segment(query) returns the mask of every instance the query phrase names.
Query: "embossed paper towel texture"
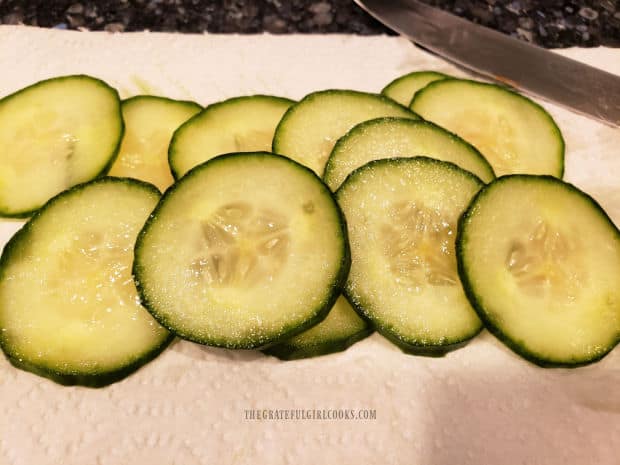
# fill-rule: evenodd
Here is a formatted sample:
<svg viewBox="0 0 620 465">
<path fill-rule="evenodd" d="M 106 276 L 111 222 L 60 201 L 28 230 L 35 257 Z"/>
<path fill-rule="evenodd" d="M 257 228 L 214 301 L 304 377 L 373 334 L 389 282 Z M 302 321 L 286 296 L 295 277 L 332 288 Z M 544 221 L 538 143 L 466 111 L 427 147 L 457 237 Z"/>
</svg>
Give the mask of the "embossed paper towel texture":
<svg viewBox="0 0 620 465">
<path fill-rule="evenodd" d="M 0 465 L 246 464 L 416 464 L 617 464 L 620 447 L 620 354 L 618 348 L 599 364 L 576 370 L 541 370 L 519 359 L 485 333 L 468 346 L 440 359 L 407 356 L 376 335 L 337 355 L 285 363 L 258 353 L 231 352 L 180 342 L 126 380 L 100 390 L 62 386 L 15 369 L 0 358 Z M 242 94 L 267 93 L 298 99 L 310 91 L 326 88 L 348 88 L 376 92 L 396 76 L 417 69 L 432 69 L 463 76 L 463 72 L 397 38 L 333 36 L 189 36 L 141 33 L 121 35 L 67 32 L 0 26 L 0 95 L 6 94 L 32 82 L 60 74 L 87 73 L 100 77 L 119 89 L 124 96 L 147 92 L 207 103 Z M 567 145 L 566 178 L 596 197 L 619 225 L 620 219 L 620 132 L 545 103 L 565 134 Z M 286 409 L 376 409 L 376 421 L 245 421 L 244 409 Z M 563 50 L 568 55 L 620 74 L 620 49 Z M 17 225 L 3 224 L 4 241 Z"/>
</svg>

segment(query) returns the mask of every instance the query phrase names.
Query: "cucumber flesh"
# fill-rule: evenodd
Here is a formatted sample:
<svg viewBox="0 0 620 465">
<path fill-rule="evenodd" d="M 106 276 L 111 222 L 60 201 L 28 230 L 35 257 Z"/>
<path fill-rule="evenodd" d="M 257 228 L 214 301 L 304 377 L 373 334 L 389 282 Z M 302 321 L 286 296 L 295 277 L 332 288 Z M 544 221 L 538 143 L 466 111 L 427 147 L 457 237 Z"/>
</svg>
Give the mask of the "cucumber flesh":
<svg viewBox="0 0 620 465">
<path fill-rule="evenodd" d="M 495 178 L 492 168 L 486 159 L 472 146 L 457 136 L 429 122 L 398 118 L 380 118 L 361 123 L 353 128 L 336 143 L 325 168 L 323 178 L 332 190 L 336 190 L 353 170 L 373 160 L 384 158 L 394 158 L 414 156 L 425 156 L 454 163 L 477 176 L 485 182 L 489 182 Z"/>
<path fill-rule="evenodd" d="M 298 335 L 265 350 L 265 353 L 286 360 L 298 359 L 324 355 L 345 350 L 353 344 L 371 334 L 373 330 L 366 321 L 360 318 L 343 296 L 340 296 L 325 319 L 313 327 Z"/>
<path fill-rule="evenodd" d="M 458 278 L 454 244 L 458 217 L 483 184 L 477 177 L 453 164 L 424 157 L 374 160 L 352 173 L 337 192 L 337 198 L 347 219 L 352 259 L 352 265 L 345 289 L 347 298 L 361 315 L 371 321 L 377 331 L 408 352 L 426 355 L 440 355 L 461 345 L 476 335 L 482 329 L 482 324 L 466 298 Z"/>
<path fill-rule="evenodd" d="M 382 95 L 346 90 L 326 90 L 309 94 L 287 111 L 277 127 L 273 141 L 273 152 L 287 156 L 310 168 L 320 175 L 324 172 L 325 165 L 336 141 L 355 125 L 363 121 L 385 116 L 390 116 L 415 119 L 419 117 L 404 107 Z"/>
<path fill-rule="evenodd" d="M 182 124 L 191 117 L 202 110 L 201 106 L 193 102 L 172 100 L 167 98 L 145 95 L 141 95 L 122 101 L 122 112 L 125 123 L 125 132 L 118 156 L 109 173 L 112 176 L 131 177 L 152 183 L 162 191 L 168 188 L 174 181 L 168 163 L 168 147 L 173 133 Z"/>
<path fill-rule="evenodd" d="M 395 79 L 388 84 L 381 92 L 384 95 L 405 106 L 409 106 L 416 92 L 420 90 L 432 82 L 444 79 L 451 77 L 442 73 L 431 71 L 420 71 L 410 73 Z"/>
<path fill-rule="evenodd" d="M 294 102 L 286 98 L 264 95 L 254 95 L 233 98 L 209 105 L 205 110 L 185 123 L 175 132 L 169 148 L 169 162 L 174 178 L 178 179 L 195 166 L 221 154 L 237 152 L 270 151 L 274 132 L 283 115 Z"/>
<path fill-rule="evenodd" d="M 166 193 L 142 231 L 136 244 L 134 272 L 144 303 L 158 321 L 182 338 L 205 344 L 230 348 L 260 348 L 293 336 L 324 319 L 341 291 L 349 266 L 348 242 L 342 214 L 327 186 L 308 169 L 289 159 L 274 154 L 246 152 L 219 156 L 192 169 Z"/>
<path fill-rule="evenodd" d="M 90 180 L 106 172 L 115 158 L 123 133 L 123 124 L 118 93 L 102 81 L 88 76 L 76 75 L 45 80 L 25 88 L 0 100 L 0 144 L 2 151 L 0 158 L 0 216 L 11 217 L 28 217 L 50 198 L 73 185 Z"/>
<path fill-rule="evenodd" d="M 131 272 L 134 241 L 145 220 L 158 201 L 159 195 L 155 187 L 135 180 L 112 178 L 104 178 L 86 184 L 78 185 L 50 200 L 7 244 L 0 260 L 0 345 L 11 362 L 16 366 L 50 378 L 60 383 L 100 386 L 119 380 L 160 353 L 171 340 L 169 333 L 155 321 L 141 305 Z"/>
<path fill-rule="evenodd" d="M 425 119 L 433 122 L 458 135 L 475 146 L 490 163 L 498 176 L 514 173 L 537 174 L 547 174 L 561 178 L 564 170 L 564 142 L 561 132 L 552 117 L 539 105 L 528 98 L 497 85 L 465 80 L 446 79 L 431 83 L 415 95 L 411 108 Z"/>
<path fill-rule="evenodd" d="M 540 366 L 578 366 L 598 360 L 610 351 L 620 340 L 620 232 L 594 200 L 573 186 L 549 176 L 512 175 L 498 179 L 480 192 L 461 219 L 457 244 L 460 274 L 469 298 L 488 329 L 517 353 Z"/>
</svg>

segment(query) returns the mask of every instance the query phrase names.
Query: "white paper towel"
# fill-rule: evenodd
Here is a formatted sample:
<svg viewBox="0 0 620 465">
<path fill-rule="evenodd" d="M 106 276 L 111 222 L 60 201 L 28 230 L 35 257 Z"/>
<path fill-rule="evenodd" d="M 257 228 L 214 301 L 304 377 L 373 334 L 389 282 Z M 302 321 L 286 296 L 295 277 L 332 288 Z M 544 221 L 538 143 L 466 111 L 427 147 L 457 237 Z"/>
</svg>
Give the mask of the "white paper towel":
<svg viewBox="0 0 620 465">
<path fill-rule="evenodd" d="M 148 464 L 350 464 L 610 464 L 620 464 L 620 348 L 598 364 L 574 370 L 543 370 L 523 361 L 485 333 L 467 346 L 440 359 L 407 356 L 376 334 L 341 354 L 285 363 L 258 353 L 220 350 L 183 342 L 175 343 L 156 360 L 123 381 L 103 389 L 65 387 L 16 369 L 0 358 L 0 465 L 94 464 L 99 465 Z M 311 91 L 327 88 L 348 88 L 376 92 L 395 77 L 413 70 L 432 69 L 460 76 L 465 73 L 398 38 L 338 36 L 261 36 L 81 33 L 0 26 L 0 96 L 41 79 L 63 74 L 86 73 L 99 77 L 121 90 L 123 97 L 146 92 L 207 103 L 238 95 L 260 93 L 280 95 L 297 99 Z M 616 222 L 620 225 L 620 132 L 546 103 L 566 137 L 566 179 L 594 195 Z M 375 420 L 245 420 L 245 409 L 375 409 Z M 620 74 L 620 49 L 569 49 L 561 53 Z M 4 223 L 5 240 L 18 225 Z"/>
</svg>

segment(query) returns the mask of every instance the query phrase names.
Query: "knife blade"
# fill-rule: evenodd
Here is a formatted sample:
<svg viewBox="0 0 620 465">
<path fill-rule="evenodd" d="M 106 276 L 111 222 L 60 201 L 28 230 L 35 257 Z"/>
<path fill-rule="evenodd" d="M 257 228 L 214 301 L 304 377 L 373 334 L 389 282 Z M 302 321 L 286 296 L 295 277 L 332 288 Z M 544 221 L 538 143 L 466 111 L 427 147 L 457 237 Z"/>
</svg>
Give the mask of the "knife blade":
<svg viewBox="0 0 620 465">
<path fill-rule="evenodd" d="M 608 125 L 620 127 L 620 77 L 511 37 L 414 0 L 354 0 L 359 6 L 385 25 L 416 43 L 444 58 L 487 77 L 587 116 L 594 118 Z"/>
</svg>

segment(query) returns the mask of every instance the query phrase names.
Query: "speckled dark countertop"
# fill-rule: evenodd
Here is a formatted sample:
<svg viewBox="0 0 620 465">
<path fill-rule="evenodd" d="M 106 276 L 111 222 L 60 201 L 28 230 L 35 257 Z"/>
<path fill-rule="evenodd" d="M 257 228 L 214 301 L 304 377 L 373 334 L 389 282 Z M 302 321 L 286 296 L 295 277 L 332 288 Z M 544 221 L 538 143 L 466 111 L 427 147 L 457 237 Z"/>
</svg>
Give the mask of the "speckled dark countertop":
<svg viewBox="0 0 620 465">
<path fill-rule="evenodd" d="M 148 30 L 157 31 L 255 33 L 265 31 L 273 33 L 331 33 L 378 34 L 391 32 L 362 11 L 351 0 L 222 0 L 216 1 L 196 0 L 0 0 L 0 24 L 24 24 L 65 29 L 106 30 L 111 32 Z M 422 0 L 428 3 L 524 40 L 548 47 L 589 46 L 602 45 L 620 47 L 620 0 Z"/>
</svg>

